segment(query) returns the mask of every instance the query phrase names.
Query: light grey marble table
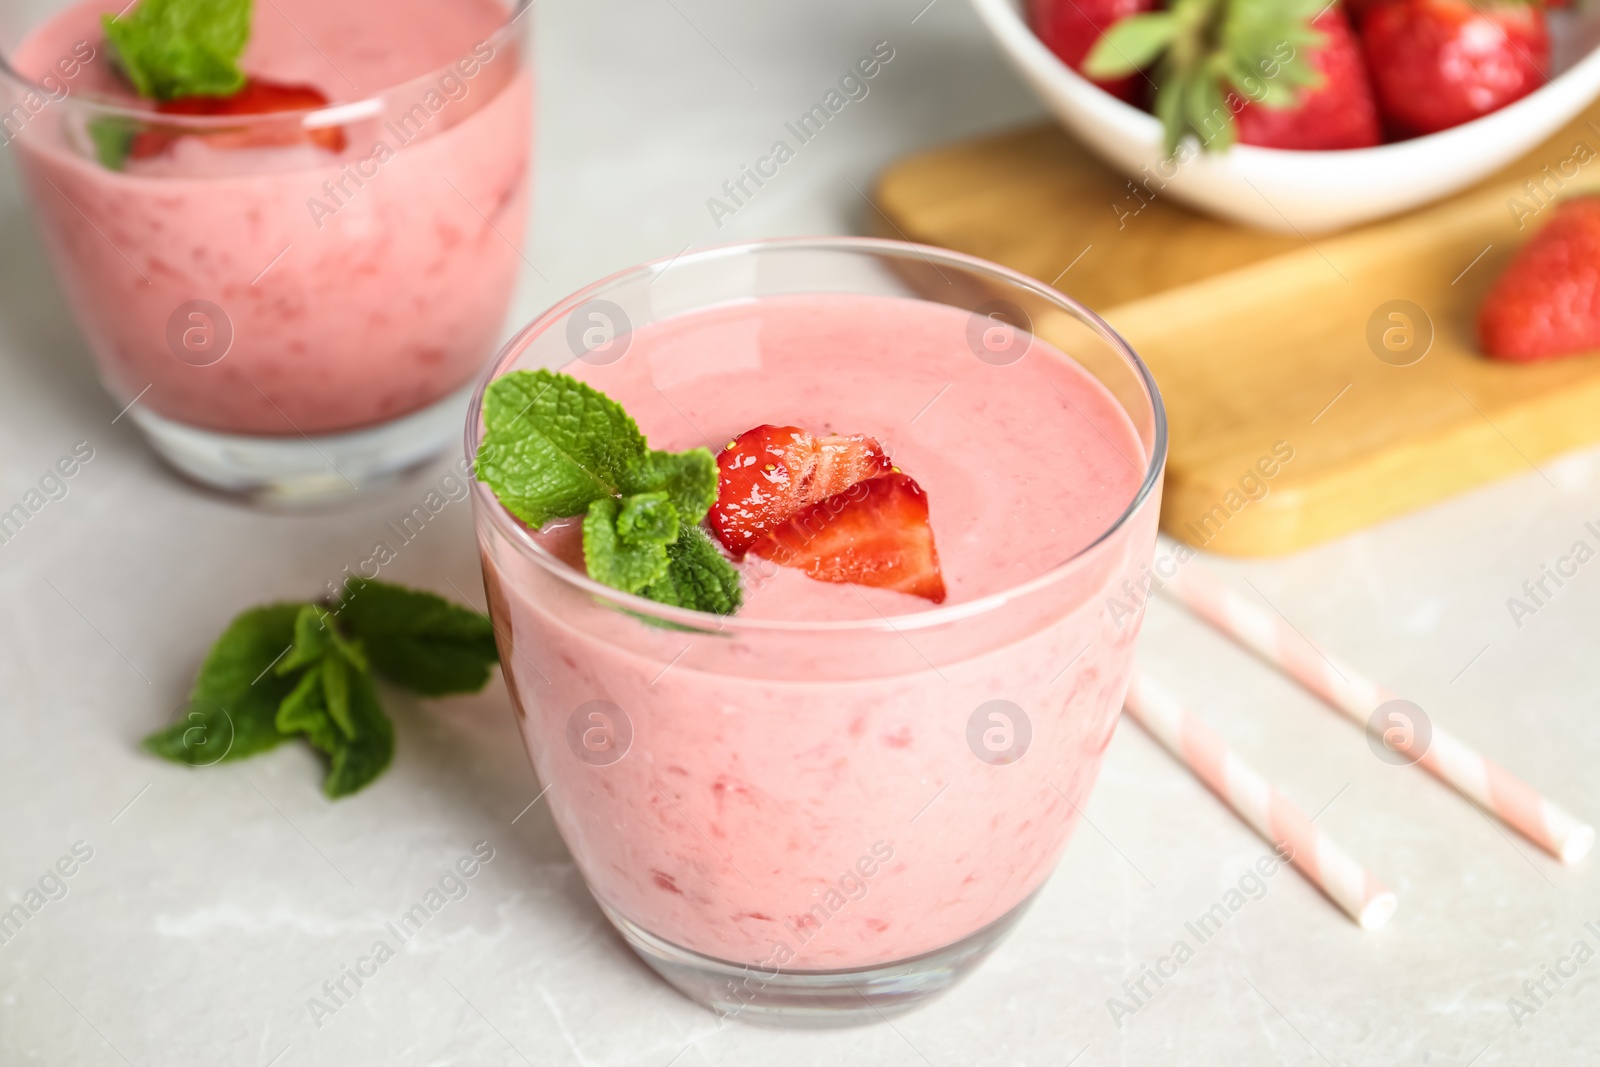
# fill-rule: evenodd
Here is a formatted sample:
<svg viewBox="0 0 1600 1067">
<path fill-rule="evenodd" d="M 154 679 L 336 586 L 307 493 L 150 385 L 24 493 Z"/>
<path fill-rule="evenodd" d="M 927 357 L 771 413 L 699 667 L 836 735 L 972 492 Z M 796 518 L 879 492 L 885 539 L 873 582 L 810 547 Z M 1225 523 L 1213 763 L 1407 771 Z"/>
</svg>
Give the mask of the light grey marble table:
<svg viewBox="0 0 1600 1067">
<path fill-rule="evenodd" d="M 398 765 L 370 791 L 333 805 L 319 795 L 319 766 L 298 745 L 250 762 L 195 773 L 144 757 L 136 741 L 178 707 L 207 644 L 240 607 L 317 590 L 420 499 L 443 468 L 338 512 L 296 516 L 259 513 L 203 496 L 168 475 L 105 396 L 42 256 L 9 159 L 0 151 L 0 504 L 9 506 L 80 441 L 95 457 L 0 553 L 0 898 L 16 902 L 76 849 L 65 888 L 0 947 L 0 1065 L 443 1064 L 721 1065 L 1584 1064 L 1600 1060 L 1600 960 L 1561 963 L 1578 940 L 1600 950 L 1600 859 L 1565 870 L 1419 772 L 1381 763 L 1347 722 L 1191 619 L 1158 601 L 1143 637 L 1143 661 L 1400 893 L 1400 912 L 1381 933 L 1361 933 L 1294 873 L 1280 873 L 1119 1027 L 1107 1005 L 1244 874 L 1265 847 L 1135 727 L 1123 724 L 1076 840 L 1019 930 L 981 970 L 932 1009 L 848 1033 L 783 1033 L 724 1023 L 682 1000 L 629 955 L 591 902 L 541 804 L 500 683 L 475 699 L 397 704 Z M 860 191 L 897 154 L 1039 114 L 959 0 L 734 4 L 725 0 L 541 0 L 537 207 L 516 319 L 607 272 L 694 245 L 765 235 L 860 231 L 868 208 Z M 1600 520 L 1600 456 L 1589 453 L 1289 559 L 1220 567 L 1250 581 L 1294 622 L 1589 818 L 1600 816 L 1600 563 L 1589 564 L 1519 628 L 1505 602 Z M 896 57 L 871 88 L 720 228 L 706 201 L 881 39 Z M 493 862 L 336 1015 L 314 1020 L 306 1003 L 479 841 L 494 848 Z M 410 584 L 482 597 L 466 504 L 450 505 L 385 571 Z M 1515 1020 L 1507 1001 L 1556 965 L 1577 973 Z"/>
</svg>

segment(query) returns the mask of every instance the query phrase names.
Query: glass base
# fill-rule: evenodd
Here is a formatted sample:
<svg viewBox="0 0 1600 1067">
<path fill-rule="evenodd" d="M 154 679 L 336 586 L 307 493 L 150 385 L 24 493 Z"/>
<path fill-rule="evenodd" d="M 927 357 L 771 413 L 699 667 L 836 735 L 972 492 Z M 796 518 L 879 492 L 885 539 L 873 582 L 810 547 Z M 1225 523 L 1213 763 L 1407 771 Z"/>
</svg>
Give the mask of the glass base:
<svg viewBox="0 0 1600 1067">
<path fill-rule="evenodd" d="M 346 433 L 312 437 L 246 436 L 201 429 L 169 420 L 136 404 L 129 412 L 157 453 L 182 475 L 209 488 L 248 498 L 254 503 L 279 506 L 318 505 L 390 485 L 459 441 L 474 387 L 470 385 L 427 408 L 382 425 Z"/>
<path fill-rule="evenodd" d="M 636 953 L 654 970 L 688 998 L 722 1015 L 755 1025 L 784 1028 L 822 1029 L 872 1024 L 913 1009 L 946 992 L 987 958 L 1020 918 L 1035 897 L 1031 895 L 1005 915 L 963 939 L 938 950 L 886 964 L 852 969 L 811 971 L 768 970 L 759 965 L 745 966 L 702 955 L 649 934 L 602 903 L 600 907 Z"/>
</svg>

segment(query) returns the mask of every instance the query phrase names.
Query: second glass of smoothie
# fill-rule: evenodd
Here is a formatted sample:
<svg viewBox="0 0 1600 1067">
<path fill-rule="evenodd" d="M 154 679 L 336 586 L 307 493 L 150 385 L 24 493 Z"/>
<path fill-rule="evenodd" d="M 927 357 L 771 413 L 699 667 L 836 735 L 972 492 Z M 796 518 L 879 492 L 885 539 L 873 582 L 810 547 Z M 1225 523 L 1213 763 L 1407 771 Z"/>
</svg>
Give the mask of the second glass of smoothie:
<svg viewBox="0 0 1600 1067">
<path fill-rule="evenodd" d="M 525 0 L 277 0 L 255 3 L 244 73 L 326 102 L 294 111 L 222 116 L 159 112 L 116 71 L 100 19 L 129 7 L 126 0 L 79 0 L 37 24 L 14 12 L 0 16 L 0 139 L 14 144 L 46 248 L 117 407 L 176 469 L 207 486 L 276 501 L 316 500 L 378 485 L 440 453 L 456 437 L 476 378 L 497 346 L 519 268 L 529 195 L 532 95 Z"/>
<path fill-rule="evenodd" d="M 740 563 L 745 601 L 735 615 L 703 615 L 620 593 L 587 578 L 574 519 L 528 529 L 480 482 L 473 498 L 487 591 L 520 728 L 558 828 L 602 909 L 641 957 L 688 996 L 727 1015 L 779 1025 L 834 1025 L 873 1020 L 941 993 L 984 957 L 1017 921 L 1058 862 L 1090 793 L 1130 678 L 1139 617 L 1106 604 L 1153 556 L 1166 435 L 1159 395 L 1141 362 L 1100 319 L 1041 283 L 971 258 L 894 242 L 821 238 L 716 249 L 634 269 L 572 296 L 529 326 L 502 354 L 490 375 L 557 365 L 623 404 L 656 449 L 723 448 L 763 423 L 871 437 L 925 492 L 943 575 L 943 600 L 822 580 L 748 556 Z M 469 455 L 482 443 L 481 390 L 468 424 Z"/>
</svg>

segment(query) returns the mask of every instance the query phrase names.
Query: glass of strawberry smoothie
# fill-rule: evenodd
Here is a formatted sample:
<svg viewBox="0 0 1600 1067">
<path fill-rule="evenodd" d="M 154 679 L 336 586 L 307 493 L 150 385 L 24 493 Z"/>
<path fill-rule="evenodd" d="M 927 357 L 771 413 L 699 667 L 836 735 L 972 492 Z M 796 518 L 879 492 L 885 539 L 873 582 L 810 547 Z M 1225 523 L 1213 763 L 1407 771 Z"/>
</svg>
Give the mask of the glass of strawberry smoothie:
<svg viewBox="0 0 1600 1067">
<path fill-rule="evenodd" d="M 126 0 L 34 4 L 0 14 L 0 140 L 15 150 L 44 243 L 113 399 L 168 463 L 200 483 L 262 499 L 290 501 L 338 496 L 381 483 L 435 456 L 455 439 L 476 379 L 497 346 L 518 270 L 529 196 L 532 89 L 525 0 L 276 0 L 255 3 L 250 42 L 240 64 L 253 86 L 219 113 L 158 106 L 136 95 L 114 67 L 100 17 L 129 7 Z"/>
<path fill-rule="evenodd" d="M 529 530 L 478 482 L 474 509 L 488 595 L 518 722 L 557 826 L 601 908 L 642 958 L 688 996 L 723 1013 L 777 1025 L 835 1025 L 874 1020 L 944 991 L 986 955 L 1021 916 L 1066 848 L 1117 722 L 1140 621 L 1122 590 L 1152 558 L 1166 445 L 1165 416 L 1153 381 L 1133 352 L 1095 315 L 1039 282 L 969 257 L 897 242 L 825 237 L 701 251 L 627 271 L 572 296 L 529 325 L 501 354 L 489 375 L 557 365 L 624 405 L 656 449 L 724 448 L 763 423 L 871 437 L 925 495 L 944 585 L 938 596 L 825 582 L 750 555 L 741 560 L 744 607 L 719 618 L 620 593 L 587 578 L 574 519 Z M 483 438 L 479 390 L 465 442 L 474 456 Z"/>
</svg>

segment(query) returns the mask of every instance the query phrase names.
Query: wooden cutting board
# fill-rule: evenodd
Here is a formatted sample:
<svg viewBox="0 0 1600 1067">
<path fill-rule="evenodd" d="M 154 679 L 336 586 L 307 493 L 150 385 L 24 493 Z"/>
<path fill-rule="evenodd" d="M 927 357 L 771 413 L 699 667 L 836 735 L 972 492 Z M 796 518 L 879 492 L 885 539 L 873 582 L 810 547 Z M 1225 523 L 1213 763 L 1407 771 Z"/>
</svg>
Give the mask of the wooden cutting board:
<svg viewBox="0 0 1600 1067">
<path fill-rule="evenodd" d="M 1557 453 L 1600 441 L 1600 354 L 1523 367 L 1487 360 L 1476 352 L 1474 323 L 1478 302 L 1515 249 L 1548 218 L 1552 198 L 1600 185 L 1600 109 L 1598 105 L 1529 156 L 1462 196 L 1414 213 L 1336 235 L 1310 238 L 1249 230 L 1202 216 L 1159 197 L 1146 201 L 1055 126 L 1033 128 L 948 147 L 900 161 L 881 176 L 875 195 L 880 232 L 985 257 L 1046 281 L 1105 315 L 1150 365 L 1167 404 L 1172 438 L 1161 525 L 1172 536 L 1209 550 L 1236 555 L 1274 555 L 1318 543 L 1507 475 L 1529 472 Z"/>
</svg>

